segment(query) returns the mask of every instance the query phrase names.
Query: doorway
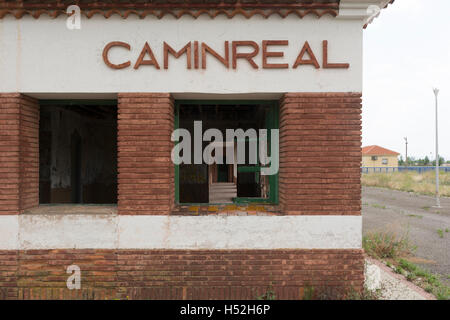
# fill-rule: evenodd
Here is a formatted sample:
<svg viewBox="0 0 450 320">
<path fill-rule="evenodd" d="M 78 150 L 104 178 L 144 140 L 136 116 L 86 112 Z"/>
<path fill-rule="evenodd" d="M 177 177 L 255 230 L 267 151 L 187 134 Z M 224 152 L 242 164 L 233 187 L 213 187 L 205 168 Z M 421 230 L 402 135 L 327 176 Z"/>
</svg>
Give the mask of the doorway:
<svg viewBox="0 0 450 320">
<path fill-rule="evenodd" d="M 227 164 L 219 164 L 217 165 L 218 169 L 218 173 L 217 182 L 220 183 L 224 183 L 229 182 L 228 179 L 228 173 L 229 169 Z"/>
</svg>

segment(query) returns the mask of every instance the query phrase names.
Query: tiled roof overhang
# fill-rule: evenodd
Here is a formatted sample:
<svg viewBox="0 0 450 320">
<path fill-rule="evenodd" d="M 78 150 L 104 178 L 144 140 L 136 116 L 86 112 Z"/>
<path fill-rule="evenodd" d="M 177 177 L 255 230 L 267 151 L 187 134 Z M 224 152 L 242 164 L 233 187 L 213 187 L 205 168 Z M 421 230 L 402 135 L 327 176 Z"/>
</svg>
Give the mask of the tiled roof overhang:
<svg viewBox="0 0 450 320">
<path fill-rule="evenodd" d="M 374 16 L 368 21 L 367 22 L 364 26 L 363 28 L 366 29 L 369 24 L 372 23 L 373 20 L 378 17 L 380 13 L 378 13 L 378 14 Z M 385 9 L 390 5 L 391 5 L 396 1 L 394 0 L 388 0 L 383 8 L 380 9 Z"/>
<path fill-rule="evenodd" d="M 205 14 L 213 18 L 219 15 L 224 15 L 230 18 L 239 15 L 249 18 L 255 15 L 259 15 L 267 18 L 272 15 L 278 15 L 284 18 L 289 15 L 295 15 L 301 18 L 310 14 L 320 17 L 327 14 L 336 17 L 338 13 L 340 0 L 214 0 L 140 0 L 134 1 L 120 0 L 98 1 L 76 0 L 72 1 L 62 0 L 22 0 L 16 1 L 0 0 L 0 19 L 10 14 L 19 19 L 26 15 L 30 15 L 36 19 L 43 15 L 47 15 L 53 18 L 62 15 L 67 15 L 66 11 L 69 5 L 79 5 L 82 14 L 88 18 L 98 14 L 107 18 L 116 15 L 126 18 L 131 15 L 135 15 L 141 18 L 152 15 L 160 19 L 168 15 L 177 18 L 187 15 L 197 18 Z"/>
</svg>

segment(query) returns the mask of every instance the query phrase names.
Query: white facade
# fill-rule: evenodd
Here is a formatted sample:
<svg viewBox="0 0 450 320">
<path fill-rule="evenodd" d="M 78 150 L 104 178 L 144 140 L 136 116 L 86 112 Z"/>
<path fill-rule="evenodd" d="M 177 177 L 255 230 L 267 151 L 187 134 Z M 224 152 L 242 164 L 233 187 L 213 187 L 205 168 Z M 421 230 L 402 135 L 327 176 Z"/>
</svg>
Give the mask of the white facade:
<svg viewBox="0 0 450 320">
<path fill-rule="evenodd" d="M 207 94 L 259 94 L 291 92 L 362 92 L 362 20 L 337 19 L 328 15 L 319 18 L 311 14 L 301 19 L 294 15 L 283 18 L 275 14 L 266 19 L 256 15 L 249 19 L 242 16 L 235 16 L 231 24 L 227 17 L 220 15 L 213 19 L 204 14 L 197 19 L 187 16 L 177 19 L 169 17 L 159 20 L 154 17 L 140 19 L 132 15 L 125 20 L 117 15 L 106 19 L 102 16 L 94 16 L 90 19 L 82 18 L 80 30 L 67 30 L 65 16 L 53 19 L 43 15 L 37 20 L 27 15 L 19 20 L 7 15 L 0 23 L 0 92 L 19 92 L 40 98 L 62 97 L 89 97 L 95 95 L 114 98 L 117 92 L 170 92 L 176 94 L 198 93 Z M 227 68 L 211 55 L 207 55 L 207 69 L 187 69 L 185 54 L 177 59 L 170 55 L 168 69 L 163 69 L 163 40 L 176 50 L 180 50 L 190 41 L 204 42 L 222 56 L 224 51 L 224 41 L 230 41 L 230 61 L 231 57 L 231 41 L 255 41 L 260 49 L 254 61 L 260 68 L 254 70 L 246 60 L 238 58 L 237 69 Z M 269 63 L 288 63 L 289 69 L 262 69 L 262 40 L 289 40 L 289 46 L 270 46 L 269 51 L 284 52 L 284 57 L 268 58 Z M 117 47 L 111 49 L 109 55 L 111 62 L 120 63 L 131 60 L 131 67 L 119 70 L 110 69 L 103 61 L 102 54 L 104 48 L 110 41 L 124 41 L 132 47 L 130 51 Z M 141 66 L 137 71 L 133 67 L 145 43 L 149 43 L 161 68 L 157 70 L 154 66 Z M 292 68 L 306 40 L 309 43 L 321 67 L 317 69 L 309 64 Z M 328 41 L 329 63 L 350 63 L 349 69 L 322 69 L 322 44 L 324 40 Z M 240 47 L 238 52 L 248 52 L 252 48 Z"/>
<path fill-rule="evenodd" d="M 267 18 L 256 15 L 249 19 L 239 15 L 230 20 L 224 14 L 212 19 L 205 14 L 196 19 L 185 15 L 179 19 L 167 16 L 160 20 L 150 15 L 142 20 L 132 14 L 125 20 L 115 14 L 107 19 L 99 15 L 81 19 L 81 30 L 69 30 L 66 26 L 66 17 L 51 18 L 45 15 L 37 19 L 27 16 L 17 19 L 9 15 L 0 20 L 0 93 L 19 92 L 39 99 L 114 98 L 121 92 L 171 92 L 175 98 L 214 97 L 224 99 L 240 97 L 277 98 L 285 92 L 362 92 L 362 53 L 363 27 L 369 18 L 367 9 L 372 5 L 384 6 L 388 1 L 342 0 L 339 17 L 308 15 L 301 19 L 294 14 L 283 18 L 275 14 Z M 197 216 L 193 217 L 175 216 L 33 215 L 0 216 L 0 250 L 80 248 L 250 249 L 274 249 L 285 248 L 326 249 L 335 248 L 350 249 L 361 248 L 361 216 Z M 237 69 L 228 68 L 208 54 L 206 69 L 187 69 L 185 55 L 177 59 L 170 57 L 169 68 L 163 69 L 163 40 L 178 51 L 190 41 L 204 42 L 222 55 L 225 41 L 255 41 L 259 46 L 259 54 L 253 59 L 259 68 L 254 70 L 245 59 L 239 59 Z M 262 69 L 262 40 L 289 40 L 289 46 L 273 46 L 269 50 L 284 53 L 284 57 L 269 58 L 271 63 L 288 63 L 288 69 Z M 131 67 L 119 70 L 111 69 L 105 63 L 102 56 L 105 46 L 112 41 L 127 42 L 131 47 L 130 51 L 119 48 L 111 49 L 109 59 L 115 62 L 131 61 Z M 318 69 L 310 65 L 291 68 L 307 40 L 320 65 Z M 133 67 L 146 41 L 150 45 L 161 68 L 142 65 L 137 71 Z M 328 58 L 330 63 L 348 63 L 350 68 L 324 69 L 322 47 L 324 39 L 328 41 Z"/>
</svg>

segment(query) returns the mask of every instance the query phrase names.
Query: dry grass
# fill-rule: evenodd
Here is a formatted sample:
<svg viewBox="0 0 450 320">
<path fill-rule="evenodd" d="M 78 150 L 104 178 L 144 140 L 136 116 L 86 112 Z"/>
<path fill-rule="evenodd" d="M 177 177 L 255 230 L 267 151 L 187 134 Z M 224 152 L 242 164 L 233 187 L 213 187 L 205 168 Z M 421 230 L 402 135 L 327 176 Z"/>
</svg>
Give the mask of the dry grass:
<svg viewBox="0 0 450 320">
<path fill-rule="evenodd" d="M 400 237 L 395 234 L 391 232 L 376 232 L 374 233 L 370 233 L 363 237 L 363 247 L 366 253 L 371 256 L 377 259 L 397 259 L 397 258 L 411 255 L 415 250 L 415 246 L 411 244 L 407 233 Z"/>
<path fill-rule="evenodd" d="M 362 185 L 386 188 L 403 191 L 412 192 L 428 195 L 435 195 L 435 171 L 425 173 L 409 172 L 383 173 L 378 173 L 362 174 Z M 450 172 L 440 172 L 440 195 L 450 197 Z"/>
<path fill-rule="evenodd" d="M 450 300 L 450 288 L 441 282 L 438 276 L 431 273 L 421 268 L 406 259 L 415 253 L 416 247 L 410 241 L 407 233 L 402 236 L 398 236 L 394 233 L 386 232 L 374 232 L 363 237 L 363 248 L 368 255 L 376 259 L 381 260 L 385 263 L 397 273 L 404 275 L 406 279 L 421 287 L 426 291 L 434 295 L 439 299 L 446 300 Z"/>
</svg>

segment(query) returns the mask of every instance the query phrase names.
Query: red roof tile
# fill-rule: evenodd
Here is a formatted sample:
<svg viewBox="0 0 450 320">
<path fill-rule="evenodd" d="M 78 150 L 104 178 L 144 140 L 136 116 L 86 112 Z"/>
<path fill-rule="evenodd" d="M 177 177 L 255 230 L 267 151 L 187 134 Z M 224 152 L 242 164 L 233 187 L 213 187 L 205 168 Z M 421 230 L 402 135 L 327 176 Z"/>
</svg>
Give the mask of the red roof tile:
<svg viewBox="0 0 450 320">
<path fill-rule="evenodd" d="M 379 155 L 377 156 L 390 155 L 397 156 L 401 153 L 398 153 L 394 151 L 375 145 L 371 145 L 373 146 L 367 146 L 362 148 L 362 154 L 365 155 Z"/>
<path fill-rule="evenodd" d="M 338 16 L 340 0 L 133 0 L 75 0 L 71 1 L 61 0 L 19 0 L 15 1 L 7 0 L 0 0 L 0 19 L 12 14 L 17 20 L 24 16 L 29 15 L 36 19 L 43 15 L 55 18 L 61 15 L 67 15 L 66 10 L 69 5 L 73 4 L 79 6 L 83 15 L 88 18 L 97 15 L 102 15 L 106 18 L 117 15 L 125 19 L 132 14 L 142 19 L 148 16 L 154 16 L 160 19 L 166 16 L 172 16 L 178 18 L 187 15 L 196 19 L 202 15 L 209 15 L 212 19 L 219 15 L 224 15 L 230 18 L 239 15 L 250 18 L 256 15 L 267 18 L 273 15 L 277 15 L 284 18 L 290 15 L 295 15 L 301 18 L 307 15 L 314 15 L 320 18 L 325 15 Z M 387 0 L 386 6 L 396 0 Z M 365 29 L 370 21 L 364 26 Z"/>
<path fill-rule="evenodd" d="M 337 16 L 339 8 L 339 0 L 225 0 L 157 0 L 99 0 L 95 1 L 81 0 L 68 1 L 62 0 L 38 0 L 32 1 L 20 0 L 16 1 L 0 0 L 0 19 L 8 15 L 12 15 L 19 19 L 25 15 L 30 15 L 37 19 L 43 14 L 54 18 L 60 15 L 66 15 L 66 9 L 70 3 L 80 7 L 82 13 L 88 18 L 101 13 L 106 19 L 113 15 L 118 15 L 125 19 L 130 15 L 136 15 L 141 18 L 151 15 L 161 18 L 168 15 L 178 18 L 185 15 L 189 15 L 195 18 L 204 14 L 209 15 L 212 19 L 218 15 L 226 15 L 229 19 L 239 14 L 249 18 L 255 15 L 260 15 L 266 18 L 274 14 L 284 17 L 292 14 L 302 18 L 306 15 L 312 14 L 318 17 L 328 14 L 332 16 Z"/>
</svg>

